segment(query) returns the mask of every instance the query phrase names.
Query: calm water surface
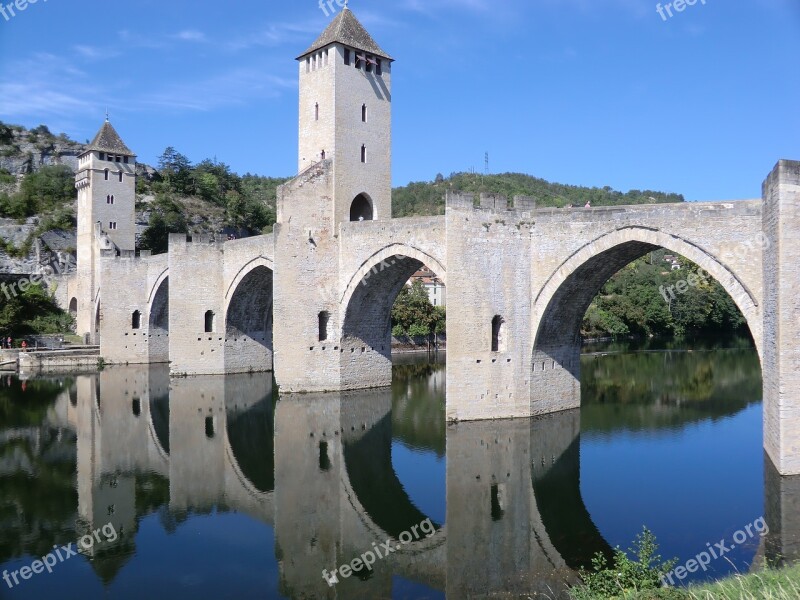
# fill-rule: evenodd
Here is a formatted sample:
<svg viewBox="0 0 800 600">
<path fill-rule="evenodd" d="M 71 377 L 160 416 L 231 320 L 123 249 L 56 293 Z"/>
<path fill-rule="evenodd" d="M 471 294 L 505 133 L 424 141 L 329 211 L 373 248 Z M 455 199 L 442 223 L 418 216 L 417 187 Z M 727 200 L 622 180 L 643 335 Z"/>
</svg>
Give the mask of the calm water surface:
<svg viewBox="0 0 800 600">
<path fill-rule="evenodd" d="M 777 477 L 765 463 L 762 449 L 760 368 L 756 352 L 744 341 L 715 346 L 693 345 L 691 352 L 657 346 L 608 345 L 587 347 L 582 366 L 582 409 L 531 420 L 447 424 L 445 418 L 445 373 L 442 361 L 405 357 L 396 361 L 393 388 L 371 392 L 277 398 L 269 377 L 248 376 L 170 380 L 165 369 L 113 368 L 97 374 L 23 381 L 4 375 L 0 388 L 0 568 L 11 573 L 105 525 L 114 526 L 116 541 L 101 533 L 99 543 L 12 588 L 0 581 L 1 598 L 459 598 L 502 591 L 556 590 L 596 553 L 628 545 L 645 525 L 657 535 L 662 555 L 686 561 L 766 514 L 772 531 L 765 539 L 756 534 L 689 579 L 716 578 L 786 551 L 796 539 L 784 507 L 797 500 L 797 482 Z M 322 575 L 389 540 L 401 549 L 330 588 Z M 436 527 L 430 538 L 422 533 L 421 522 Z"/>
</svg>

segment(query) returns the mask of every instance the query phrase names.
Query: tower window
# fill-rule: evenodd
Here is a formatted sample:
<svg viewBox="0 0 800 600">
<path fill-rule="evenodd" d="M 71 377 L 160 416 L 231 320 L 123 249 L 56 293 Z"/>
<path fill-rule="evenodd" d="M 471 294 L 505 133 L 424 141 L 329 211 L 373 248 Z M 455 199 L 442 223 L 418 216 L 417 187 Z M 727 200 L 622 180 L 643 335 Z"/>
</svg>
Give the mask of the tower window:
<svg viewBox="0 0 800 600">
<path fill-rule="evenodd" d="M 310 71 L 311 61 L 310 57 L 307 57 L 306 62 L 306 73 L 309 73 Z"/>
<path fill-rule="evenodd" d="M 365 145 L 361 145 L 361 162 L 366 164 L 367 160 L 367 150 Z"/>
<path fill-rule="evenodd" d="M 505 351 L 505 321 L 501 316 L 497 315 L 492 319 L 492 328 L 491 351 L 494 352 L 500 352 Z"/>
<path fill-rule="evenodd" d="M 376 73 L 378 76 L 382 75 L 382 63 L 381 59 L 377 59 L 376 62 Z"/>
<path fill-rule="evenodd" d="M 363 104 L 362 107 L 361 114 L 362 122 L 367 122 L 367 108 L 366 104 Z"/>
<path fill-rule="evenodd" d="M 205 313 L 204 322 L 205 320 L 205 333 L 210 333 L 214 332 L 215 328 L 215 313 L 210 310 Z"/>
<path fill-rule="evenodd" d="M 116 157 L 115 155 L 115 162 L 121 162 L 121 156 L 117 155 Z"/>
<path fill-rule="evenodd" d="M 350 215 L 350 222 L 366 221 L 374 220 L 374 213 L 371 200 L 367 195 L 362 193 L 357 196 L 351 204 Z"/>
<path fill-rule="evenodd" d="M 350 56 L 351 54 L 350 49 L 346 48 L 344 50 L 344 64 L 348 66 L 349 66 L 351 62 L 351 58 Z"/>
<path fill-rule="evenodd" d="M 126 164 L 130 163 L 129 162 L 129 158 L 128 156 L 124 156 L 124 158 L 123 162 Z"/>
<path fill-rule="evenodd" d="M 104 177 L 106 181 L 109 179 L 109 169 L 105 169 L 104 172 Z"/>
<path fill-rule="evenodd" d="M 315 105 L 315 120 L 318 121 L 319 119 L 319 105 L 317 102 Z"/>
<path fill-rule="evenodd" d="M 123 183 L 123 171 L 119 171 L 118 174 L 120 184 L 122 181 Z"/>
<path fill-rule="evenodd" d="M 109 225 L 109 229 L 112 230 L 116 230 L 117 228 L 117 223 L 115 222 L 110 222 Z"/>
<path fill-rule="evenodd" d="M 318 316 L 318 337 L 319 341 L 326 341 L 328 338 L 328 330 L 330 315 L 327 311 L 321 311 Z"/>
<path fill-rule="evenodd" d="M 100 152 L 99 155 L 99 159 L 101 160 L 105 160 L 105 154 L 104 152 Z"/>
<path fill-rule="evenodd" d="M 324 52 L 324 65 L 326 66 L 328 65 L 329 55 L 329 50 L 326 49 Z"/>
<path fill-rule="evenodd" d="M 131 323 L 132 327 L 132 329 L 136 330 L 140 329 L 141 325 L 141 315 L 140 311 L 136 310 L 132 315 Z"/>
</svg>

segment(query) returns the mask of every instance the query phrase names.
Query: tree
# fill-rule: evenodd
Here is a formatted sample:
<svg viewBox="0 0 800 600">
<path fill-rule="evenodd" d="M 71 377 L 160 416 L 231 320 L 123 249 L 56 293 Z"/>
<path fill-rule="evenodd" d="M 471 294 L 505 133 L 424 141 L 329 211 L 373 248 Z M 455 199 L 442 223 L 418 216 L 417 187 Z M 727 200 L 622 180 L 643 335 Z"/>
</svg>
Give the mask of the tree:
<svg viewBox="0 0 800 600">
<path fill-rule="evenodd" d="M 413 337 L 423 336 L 431 334 L 435 326 L 436 319 L 434 308 L 421 281 L 415 280 L 411 286 L 405 286 L 398 295 L 392 310 L 392 317 L 393 331 L 402 331 Z M 398 325 L 400 329 L 395 329 Z"/>
<path fill-rule="evenodd" d="M 159 254 L 167 252 L 169 235 L 173 233 L 187 233 L 188 227 L 186 220 L 179 206 L 168 196 L 158 196 L 148 226 L 143 233 L 139 242 L 140 249 L 149 250 L 154 254 Z"/>
<path fill-rule="evenodd" d="M 170 146 L 166 148 L 158 160 L 158 169 L 161 176 L 167 184 L 170 190 L 176 193 L 186 194 L 190 193 L 190 187 L 192 171 L 191 168 L 191 163 L 186 156 L 178 152 L 175 148 Z"/>
</svg>

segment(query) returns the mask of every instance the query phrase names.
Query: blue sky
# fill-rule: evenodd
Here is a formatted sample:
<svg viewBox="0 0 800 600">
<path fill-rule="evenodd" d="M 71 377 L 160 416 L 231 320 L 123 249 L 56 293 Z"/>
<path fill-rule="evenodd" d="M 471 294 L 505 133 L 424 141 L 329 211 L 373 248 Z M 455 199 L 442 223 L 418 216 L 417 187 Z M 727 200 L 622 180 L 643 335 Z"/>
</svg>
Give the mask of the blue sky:
<svg viewBox="0 0 800 600">
<path fill-rule="evenodd" d="M 800 0 L 700 0 L 663 21 L 650 0 L 351 0 L 350 7 L 396 62 L 393 73 L 395 186 L 484 166 L 484 153 L 489 151 L 491 172 L 518 171 L 565 183 L 680 192 L 691 200 L 759 198 L 761 182 L 779 158 L 800 159 Z M 315 0 L 154 1 L 40 0 L 8 20 L 0 16 L 0 120 L 31 126 L 43 123 L 80 141 L 93 137 L 109 108 L 113 124 L 143 162 L 151 163 L 170 144 L 194 161 L 216 157 L 240 173 L 286 176 L 296 172 L 297 136 L 297 68 L 294 58 L 313 41 L 329 21 Z"/>
</svg>

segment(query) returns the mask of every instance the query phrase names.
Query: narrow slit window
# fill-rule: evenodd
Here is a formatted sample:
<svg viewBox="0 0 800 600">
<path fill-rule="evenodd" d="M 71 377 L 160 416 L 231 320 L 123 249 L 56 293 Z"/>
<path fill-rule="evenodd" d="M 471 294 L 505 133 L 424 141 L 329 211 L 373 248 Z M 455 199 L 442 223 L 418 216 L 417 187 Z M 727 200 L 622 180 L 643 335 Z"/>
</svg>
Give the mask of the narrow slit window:
<svg viewBox="0 0 800 600">
<path fill-rule="evenodd" d="M 109 179 L 109 169 L 105 169 L 104 172 L 104 177 L 106 181 Z"/>
<path fill-rule="evenodd" d="M 350 49 L 346 48 L 344 50 L 344 64 L 348 66 L 350 65 L 351 61 L 350 53 Z"/>
<path fill-rule="evenodd" d="M 361 112 L 361 116 L 362 122 L 366 123 L 367 121 L 367 108 L 366 104 L 363 104 L 362 107 Z"/>
<path fill-rule="evenodd" d="M 318 121 L 319 119 L 319 105 L 317 102 L 315 105 L 315 120 Z"/>
<path fill-rule="evenodd" d="M 211 439 L 215 437 L 215 428 L 214 417 L 208 415 L 205 419 L 205 432 L 207 439 Z"/>
<path fill-rule="evenodd" d="M 319 443 L 319 467 L 321 471 L 329 471 L 331 468 L 331 462 L 328 453 L 328 443 L 324 441 Z"/>
<path fill-rule="evenodd" d="M 205 333 L 210 333 L 214 332 L 215 328 L 215 313 L 210 310 L 205 313 L 204 320 L 205 330 L 204 328 Z"/>
<path fill-rule="evenodd" d="M 367 160 L 367 150 L 366 145 L 362 145 L 361 148 L 361 162 L 366 164 Z"/>
<path fill-rule="evenodd" d="M 326 311 L 321 311 L 318 316 L 318 341 L 326 341 L 328 338 L 328 331 L 330 319 L 330 314 Z"/>
<path fill-rule="evenodd" d="M 120 183 L 123 182 L 123 171 L 119 171 L 118 174 L 119 181 Z"/>
<path fill-rule="evenodd" d="M 501 316 L 497 315 L 492 319 L 492 327 L 491 350 L 493 352 L 499 352 L 504 351 L 505 341 L 504 336 L 505 332 L 504 330 L 505 321 Z"/>
</svg>

